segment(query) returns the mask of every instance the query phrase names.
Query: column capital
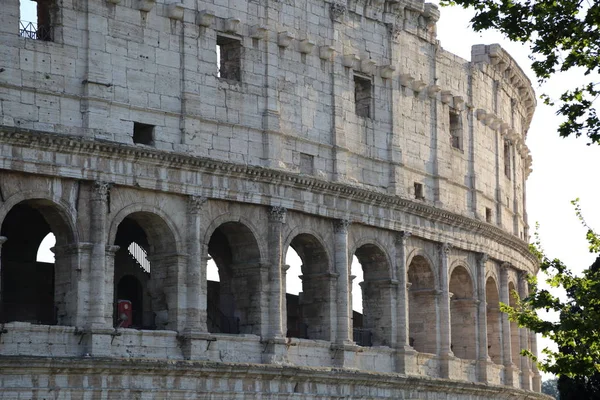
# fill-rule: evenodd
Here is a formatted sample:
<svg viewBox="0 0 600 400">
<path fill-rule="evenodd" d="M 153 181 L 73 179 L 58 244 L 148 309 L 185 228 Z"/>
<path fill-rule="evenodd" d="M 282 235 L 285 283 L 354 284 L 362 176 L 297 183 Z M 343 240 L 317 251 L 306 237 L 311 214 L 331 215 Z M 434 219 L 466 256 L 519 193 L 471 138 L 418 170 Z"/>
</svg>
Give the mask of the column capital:
<svg viewBox="0 0 600 400">
<path fill-rule="evenodd" d="M 399 244 L 405 245 L 407 240 L 412 236 L 412 233 L 407 231 L 401 231 L 397 233 L 395 237 L 395 242 Z"/>
<path fill-rule="evenodd" d="M 281 206 L 273 206 L 269 208 L 268 213 L 268 217 L 270 222 L 273 222 L 286 223 L 287 209 Z"/>
<path fill-rule="evenodd" d="M 98 200 L 104 202 L 108 202 L 108 197 L 112 183 L 104 181 L 94 181 L 93 185 L 92 194 L 92 200 Z"/>
<path fill-rule="evenodd" d="M 120 249 L 120 246 L 116 245 L 107 245 L 105 248 L 105 253 L 109 256 L 114 256 L 116 252 Z"/>
<path fill-rule="evenodd" d="M 489 255 L 488 253 L 484 253 L 482 252 L 483 253 L 478 253 L 477 256 L 478 261 L 481 265 L 485 265 L 485 264 L 489 259 Z"/>
<path fill-rule="evenodd" d="M 202 210 L 202 208 L 204 204 L 208 199 L 206 197 L 198 195 L 190 195 L 188 198 L 188 210 L 189 214 L 199 214 Z"/>
<path fill-rule="evenodd" d="M 508 274 L 508 272 L 512 266 L 509 262 L 504 262 L 500 265 L 500 269 L 502 273 L 504 273 Z"/>
<path fill-rule="evenodd" d="M 452 244 L 445 242 L 447 243 L 441 243 L 438 245 L 438 249 L 440 253 L 440 255 L 445 256 L 447 256 L 450 251 L 452 248 L 453 247 Z"/>
<path fill-rule="evenodd" d="M 74 243 L 61 246 L 55 246 L 50 250 L 56 255 L 54 256 L 59 257 L 67 255 L 71 255 L 86 251 L 91 251 L 95 245 L 93 243 L 85 242 L 80 242 L 78 243 Z"/>
<path fill-rule="evenodd" d="M 348 232 L 348 228 L 352 222 L 348 219 L 338 219 L 333 222 L 334 228 L 334 233 L 346 233 Z"/>
<path fill-rule="evenodd" d="M 517 276 L 520 283 L 522 281 L 527 282 L 527 278 L 529 274 L 527 272 L 522 270 L 518 270 L 517 272 Z"/>
</svg>

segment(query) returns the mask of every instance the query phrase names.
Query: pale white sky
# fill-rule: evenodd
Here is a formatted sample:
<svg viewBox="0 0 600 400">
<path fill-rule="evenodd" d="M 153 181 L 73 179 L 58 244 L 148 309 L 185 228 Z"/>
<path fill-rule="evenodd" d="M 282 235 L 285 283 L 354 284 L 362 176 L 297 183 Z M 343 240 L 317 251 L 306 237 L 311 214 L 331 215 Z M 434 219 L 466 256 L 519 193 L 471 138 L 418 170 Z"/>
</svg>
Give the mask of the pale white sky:
<svg viewBox="0 0 600 400">
<path fill-rule="evenodd" d="M 539 102 L 527 138 L 527 144 L 533 156 L 533 171 L 527 182 L 527 208 L 531 233 L 537 220 L 540 224 L 540 233 L 543 245 L 549 256 L 559 258 L 574 270 L 582 270 L 593 262 L 596 256 L 588 252 L 584 229 L 576 218 L 570 201 L 579 196 L 586 219 L 591 226 L 600 229 L 600 213 L 596 207 L 600 201 L 600 187 L 594 179 L 600 160 L 600 146 L 586 146 L 587 138 L 560 139 L 556 131 L 559 121 L 553 109 Z M 469 61 L 471 45 L 500 43 L 520 65 L 530 78 L 538 95 L 544 92 L 557 96 L 572 85 L 578 83 L 578 74 L 555 76 L 540 88 L 530 68 L 529 51 L 527 46 L 506 41 L 500 34 L 492 32 L 480 34 L 474 32 L 468 27 L 472 13 L 457 7 L 441 8 L 441 18 L 437 25 L 439 39 L 443 48 Z M 293 278 L 299 273 L 299 258 L 290 250 L 286 262 L 293 266 L 288 275 L 289 287 L 299 287 L 299 280 Z M 35 3 L 24 0 L 22 10 L 23 20 L 34 21 Z M 363 278 L 359 276 L 353 281 L 354 310 L 362 310 L 358 284 Z M 352 275 L 361 275 L 360 268 L 354 262 Z M 539 347 L 540 352 L 545 343 L 541 341 Z M 209 279 L 216 276 L 209 271 Z M 296 294 L 297 290 L 289 289 Z"/>
</svg>

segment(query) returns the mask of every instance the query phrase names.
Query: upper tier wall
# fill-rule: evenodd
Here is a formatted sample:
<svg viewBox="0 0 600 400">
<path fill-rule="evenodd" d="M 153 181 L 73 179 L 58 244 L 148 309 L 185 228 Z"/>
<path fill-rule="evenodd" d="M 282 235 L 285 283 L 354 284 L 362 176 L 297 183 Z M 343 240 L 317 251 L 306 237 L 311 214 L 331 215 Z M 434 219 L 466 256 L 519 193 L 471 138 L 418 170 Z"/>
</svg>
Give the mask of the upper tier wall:
<svg viewBox="0 0 600 400">
<path fill-rule="evenodd" d="M 472 63 L 441 50 L 436 36 L 437 6 L 419 1 L 353 1 L 333 3 L 315 0 L 299 2 L 255 1 L 208 2 L 189 0 L 170 4 L 165 0 L 91 0 L 87 2 L 64 0 L 51 10 L 52 42 L 19 37 L 19 0 L 4 0 L 0 13 L 0 52 L 3 62 L 0 77 L 0 124 L 133 144 L 134 122 L 155 126 L 152 139 L 147 144 L 159 149 L 232 162 L 287 170 L 425 202 L 456 213 L 490 222 L 526 240 L 525 181 L 532 162 L 523 141 L 536 103 L 530 83 L 511 58 L 498 45 L 473 47 Z M 232 42 L 239 45 L 239 80 L 218 77 L 216 44 Z M 368 113 L 357 110 L 357 97 L 367 97 Z"/>
</svg>

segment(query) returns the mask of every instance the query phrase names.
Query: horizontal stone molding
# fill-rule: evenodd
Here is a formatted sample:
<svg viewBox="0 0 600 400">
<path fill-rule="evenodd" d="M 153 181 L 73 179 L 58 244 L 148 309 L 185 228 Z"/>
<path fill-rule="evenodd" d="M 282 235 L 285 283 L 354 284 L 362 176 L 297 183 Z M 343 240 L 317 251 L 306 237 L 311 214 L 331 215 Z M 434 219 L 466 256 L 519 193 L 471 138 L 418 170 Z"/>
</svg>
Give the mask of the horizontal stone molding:
<svg viewBox="0 0 600 400">
<path fill-rule="evenodd" d="M 3 147 L 10 146 L 29 150 L 34 149 L 49 156 L 27 159 L 6 150 L 1 165 L 3 169 L 29 173 L 37 169 L 37 174 L 94 181 L 100 180 L 113 182 L 117 185 L 134 187 L 157 191 L 154 179 L 95 169 L 83 161 L 78 166 L 76 155 L 86 158 L 118 159 L 120 163 L 140 164 L 168 170 L 227 177 L 232 179 L 303 190 L 314 194 L 329 195 L 351 202 L 419 217 L 435 223 L 462 230 L 481 237 L 483 242 L 487 240 L 498 243 L 517 253 L 531 264 L 525 266 L 534 274 L 538 261 L 529 251 L 527 243 L 491 224 L 423 203 L 377 191 L 279 170 L 232 163 L 173 152 L 110 142 L 101 142 L 80 137 L 55 134 L 9 127 L 0 127 L 0 138 Z M 480 245 L 469 243 L 469 248 L 457 241 L 455 232 L 440 233 L 438 228 L 430 233 L 420 228 L 389 217 L 367 218 L 362 213 L 348 214 L 348 209 L 319 204 L 311 209 L 314 214 L 329 218 L 351 220 L 355 223 L 399 231 L 410 231 L 414 235 L 430 240 L 447 242 L 458 248 L 490 254 L 490 258 L 505 261 L 504 257 Z M 169 192 L 184 195 L 202 195 L 211 198 L 227 200 L 234 200 L 239 197 L 245 202 L 271 206 L 285 199 L 263 195 L 250 198 L 244 193 L 239 196 L 234 192 L 220 188 L 218 193 L 206 188 L 184 182 L 171 181 L 169 187 Z M 63 153 L 71 155 L 71 165 L 65 166 L 61 165 L 59 173 L 54 162 L 54 153 Z M 296 202 L 287 210 L 306 212 Z M 373 215 L 392 215 L 387 211 Z M 275 192 L 264 189 L 263 193 Z M 15 154 L 13 159 L 7 154 Z M 358 205 L 353 209 L 361 209 Z"/>
</svg>

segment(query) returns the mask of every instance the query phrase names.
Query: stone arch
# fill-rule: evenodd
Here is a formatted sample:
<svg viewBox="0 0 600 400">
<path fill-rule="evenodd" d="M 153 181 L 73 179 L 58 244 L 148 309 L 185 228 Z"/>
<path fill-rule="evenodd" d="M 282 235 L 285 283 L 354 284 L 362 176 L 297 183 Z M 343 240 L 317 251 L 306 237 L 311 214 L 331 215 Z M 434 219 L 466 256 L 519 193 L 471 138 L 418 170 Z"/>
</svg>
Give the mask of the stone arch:
<svg viewBox="0 0 600 400">
<path fill-rule="evenodd" d="M 288 249 L 291 245 L 295 238 L 301 235 L 309 235 L 313 237 L 318 243 L 322 248 L 326 255 L 328 268 L 327 271 L 329 273 L 336 273 L 335 269 L 333 257 L 332 253 L 329 248 L 326 244 L 327 242 L 320 232 L 316 230 L 309 227 L 301 227 L 297 226 L 290 230 L 286 235 L 283 244 L 282 249 Z"/>
<path fill-rule="evenodd" d="M 262 261 L 263 257 L 257 237 L 251 227 L 242 222 L 240 218 L 225 218 L 221 216 L 211 222 L 207 231 L 210 235 L 205 243 L 209 254 L 213 259 L 217 267 L 219 275 L 219 282 L 207 282 L 207 320 L 208 330 L 213 333 L 248 334 L 261 334 L 263 326 L 263 320 L 262 313 L 266 299 L 263 285 L 264 277 L 268 276 L 267 264 Z"/>
<path fill-rule="evenodd" d="M 115 243 L 118 228 L 122 221 L 134 214 L 138 215 L 138 223 L 145 226 L 145 230 L 155 237 L 154 243 L 161 248 L 154 251 L 160 251 L 166 247 L 170 253 L 182 254 L 184 247 L 182 236 L 177 224 L 174 223 L 169 215 L 161 209 L 155 206 L 142 203 L 136 203 L 125 206 L 117 212 L 110 222 L 110 226 L 108 236 L 108 243 Z M 158 237 L 162 232 L 169 232 L 169 243 L 164 243 L 162 238 Z M 143 215 L 150 217 L 150 220 L 144 221 Z M 158 226 L 152 226 L 156 222 Z M 151 217 L 156 216 L 157 218 Z"/>
<path fill-rule="evenodd" d="M 486 280 L 486 305 L 488 352 L 489 357 L 495 364 L 502 365 L 502 359 L 501 336 L 502 335 L 501 324 L 501 315 L 499 307 L 499 292 L 497 282 L 493 276 L 489 276 Z"/>
<path fill-rule="evenodd" d="M 267 234 L 257 226 L 249 219 L 244 216 L 230 213 L 223 213 L 213 218 L 207 226 L 206 230 L 204 231 L 203 242 L 204 244 L 208 244 L 215 231 L 222 225 L 228 223 L 239 223 L 248 229 L 256 242 L 257 248 L 260 254 L 260 258 L 261 262 L 266 262 L 265 258 L 268 253 L 268 248 L 266 240 Z"/>
<path fill-rule="evenodd" d="M 77 298 L 74 284 L 77 280 L 75 264 L 77 257 L 73 257 L 70 249 L 77 244 L 78 236 L 72 211 L 66 204 L 42 193 L 26 192 L 12 196 L 0 207 L 1 225 L 0 234 L 8 239 L 2 246 L 1 263 L 1 273 L 2 291 L 0 295 L 0 322 L 20 321 L 50 325 L 56 324 L 67 325 L 76 322 Z M 38 249 L 42 241 L 50 232 L 56 236 L 55 254 L 55 263 L 38 262 L 36 258 Z"/>
<path fill-rule="evenodd" d="M 38 204 L 46 204 L 55 209 L 56 213 L 60 217 L 57 221 L 58 224 L 63 223 L 68 232 L 69 240 L 66 244 L 79 243 L 80 234 L 76 224 L 76 211 L 73 206 L 57 196 L 53 196 L 49 193 L 45 191 L 24 191 L 12 195 L 3 202 L 0 206 L 0 224 L 4 221 L 7 215 L 12 209 L 16 205 L 22 202 L 38 202 Z"/>
<path fill-rule="evenodd" d="M 286 239 L 285 249 L 292 247 L 302 261 L 301 272 L 302 289 L 297 297 L 286 295 L 287 327 L 287 337 L 294 337 L 325 340 L 331 340 L 333 336 L 331 320 L 332 312 L 335 308 L 334 293 L 336 282 L 336 275 L 332 273 L 332 264 L 329 252 L 320 237 L 316 235 L 309 229 L 305 230 L 293 229 Z"/>
<path fill-rule="evenodd" d="M 449 268 L 448 276 L 450 277 L 456 268 L 463 268 L 468 275 L 471 280 L 471 282 L 473 285 L 476 280 L 476 279 L 473 272 L 468 264 L 462 260 L 454 260 L 451 264 Z M 475 292 L 474 285 L 473 287 L 473 293 L 476 293 Z"/>
<path fill-rule="evenodd" d="M 352 242 L 353 244 L 349 252 L 349 260 L 356 254 L 359 249 L 367 246 L 371 246 L 381 253 L 384 259 L 380 259 L 387 264 L 387 276 L 382 278 L 394 279 L 395 277 L 394 271 L 392 267 L 392 259 L 389 253 L 386 249 L 386 246 L 376 239 L 366 237 L 362 237 Z"/>
<path fill-rule="evenodd" d="M 360 241 L 352 255 L 356 256 L 362 268 L 364 281 L 360 283 L 362 298 L 362 314 L 353 311 L 353 331 L 354 341 L 360 345 L 389 346 L 392 342 L 392 305 L 395 288 L 392 284 L 391 267 L 390 258 L 380 245 L 373 241 Z"/>
<path fill-rule="evenodd" d="M 433 278 L 434 284 L 433 282 L 435 288 L 439 287 L 439 279 L 437 271 L 434 267 L 436 265 L 435 258 L 430 255 L 429 253 L 422 249 L 416 248 L 411 251 L 408 256 L 406 262 L 406 266 L 410 266 L 412 262 L 416 257 L 420 257 L 425 260 L 430 267 Z M 408 267 L 407 272 L 408 274 Z"/>
<path fill-rule="evenodd" d="M 124 326 L 117 308 L 120 300 L 117 296 L 119 292 L 119 283 L 124 276 L 131 275 L 141 283 L 143 295 L 141 301 L 142 317 L 134 316 L 136 320 L 141 321 L 141 325 L 131 325 L 132 328 L 151 329 L 177 329 L 178 308 L 179 272 L 185 265 L 179 255 L 182 244 L 177 230 L 165 213 L 155 207 L 139 204 L 133 204 L 120 210 L 112 220 L 109 236 L 110 243 L 119 247 L 114 256 L 114 268 L 112 289 L 113 293 L 113 322 L 116 327 Z"/>
<path fill-rule="evenodd" d="M 413 253 L 409 258 L 410 262 L 407 269 L 407 280 L 409 287 L 408 293 L 409 325 L 409 343 L 417 352 L 430 353 L 435 354 L 437 351 L 437 303 L 436 299 L 437 295 L 435 275 L 431 261 L 426 257 L 424 253 Z"/>
<path fill-rule="evenodd" d="M 451 322 L 451 348 L 456 357 L 463 359 L 476 359 L 476 333 L 477 311 L 474 295 L 474 282 L 468 269 L 464 264 L 458 263 L 452 268 L 449 277 L 450 304 Z"/>
<path fill-rule="evenodd" d="M 517 322 L 510 321 L 511 347 L 511 354 L 512 362 L 520 369 L 520 364 L 521 357 L 520 353 L 521 349 L 519 328 Z M 509 291 L 509 304 L 511 307 L 515 307 L 517 303 L 517 298 L 515 297 L 516 287 L 517 287 L 512 279 L 509 279 L 508 287 Z"/>
</svg>

